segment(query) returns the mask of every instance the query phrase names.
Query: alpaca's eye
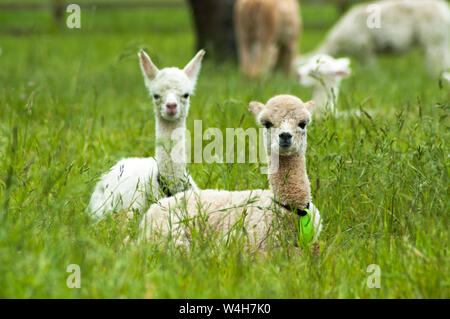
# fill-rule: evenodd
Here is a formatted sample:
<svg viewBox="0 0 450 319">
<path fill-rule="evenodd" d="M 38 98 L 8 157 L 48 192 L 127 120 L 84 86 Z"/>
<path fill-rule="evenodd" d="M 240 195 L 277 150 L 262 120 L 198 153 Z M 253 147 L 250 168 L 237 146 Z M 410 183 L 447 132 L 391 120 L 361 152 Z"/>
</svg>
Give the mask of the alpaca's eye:
<svg viewBox="0 0 450 319">
<path fill-rule="evenodd" d="M 262 123 L 264 127 L 268 129 L 274 126 L 273 125 L 270 121 L 265 121 Z"/>
<path fill-rule="evenodd" d="M 153 97 L 156 101 L 157 100 L 160 98 L 160 95 L 156 94 L 154 94 Z"/>
<path fill-rule="evenodd" d="M 183 96 L 183 98 L 187 99 L 189 97 L 189 93 L 185 93 Z"/>
<path fill-rule="evenodd" d="M 302 129 L 306 129 L 305 128 L 307 124 L 306 122 L 301 122 L 297 125 Z"/>
</svg>

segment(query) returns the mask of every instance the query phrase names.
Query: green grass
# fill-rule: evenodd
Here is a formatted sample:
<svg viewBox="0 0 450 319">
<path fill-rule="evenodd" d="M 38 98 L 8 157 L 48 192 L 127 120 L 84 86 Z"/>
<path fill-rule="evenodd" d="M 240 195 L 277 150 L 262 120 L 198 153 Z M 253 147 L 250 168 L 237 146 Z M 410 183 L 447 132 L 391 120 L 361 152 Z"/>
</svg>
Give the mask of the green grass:
<svg viewBox="0 0 450 319">
<path fill-rule="evenodd" d="M 405 56 L 381 57 L 377 67 L 367 67 L 353 62 L 354 76 L 343 82 L 339 110 L 361 108 L 372 113 L 372 117 L 326 118 L 314 121 L 309 130 L 307 158 L 314 200 L 324 219 L 320 257 L 284 249 L 264 254 L 248 254 L 237 246 L 209 248 L 200 244 L 188 252 L 176 249 L 164 250 L 153 246 L 121 247 L 124 238 L 138 229 L 135 222 L 125 226 L 113 218 L 96 225 L 84 212 L 98 176 L 122 157 L 154 155 L 154 119 L 151 103 L 144 85 L 136 54 L 144 46 L 158 66 L 183 66 L 194 54 L 194 38 L 188 13 L 184 9 L 83 12 L 82 30 L 57 30 L 46 13 L 0 12 L 0 110 L 0 298 L 109 298 L 432 298 L 448 298 L 450 289 L 448 245 L 449 217 L 449 124 L 450 88 L 427 77 L 418 50 Z M 237 127 L 243 115 L 242 128 L 256 126 L 245 105 L 251 100 L 265 101 L 274 94 L 289 93 L 308 100 L 312 92 L 277 74 L 269 80 L 251 82 L 243 79 L 235 65 L 217 65 L 206 57 L 186 125 L 192 132 L 194 120 L 203 120 L 203 130 L 209 127 Z M 203 164 L 190 164 L 190 171 L 200 188 L 253 189 L 268 187 L 256 164 Z M 304 8 L 305 28 L 300 47 L 305 51 L 315 47 L 336 18 L 333 9 Z M 81 268 L 81 289 L 69 289 L 66 285 L 68 264 L 78 264 Z M 381 269 L 381 289 L 369 289 L 366 284 L 369 264 L 378 264 Z M 325 25 L 314 29 L 307 26 L 319 22 Z M 8 33 L 22 28 L 28 32 Z"/>
</svg>

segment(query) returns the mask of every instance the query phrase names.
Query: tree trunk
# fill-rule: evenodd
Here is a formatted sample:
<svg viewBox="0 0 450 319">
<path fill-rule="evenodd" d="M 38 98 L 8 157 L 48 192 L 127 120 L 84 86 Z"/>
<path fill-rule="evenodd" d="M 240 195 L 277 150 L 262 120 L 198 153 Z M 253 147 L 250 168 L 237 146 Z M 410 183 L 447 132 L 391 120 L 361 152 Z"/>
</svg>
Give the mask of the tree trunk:
<svg viewBox="0 0 450 319">
<path fill-rule="evenodd" d="M 353 3 L 357 1 L 341 0 L 337 5 L 339 14 L 342 15 L 346 12 Z"/>
<path fill-rule="evenodd" d="M 209 56 L 218 61 L 222 61 L 230 58 L 235 59 L 237 55 L 236 52 L 236 45 L 233 21 L 233 8 L 235 0 L 189 0 L 194 22 L 196 33 L 196 43 L 197 49 L 205 48 Z"/>
<path fill-rule="evenodd" d="M 52 7 L 53 15 L 57 25 L 60 26 L 62 26 L 64 21 L 64 13 L 65 5 L 64 0 L 52 0 Z"/>
</svg>

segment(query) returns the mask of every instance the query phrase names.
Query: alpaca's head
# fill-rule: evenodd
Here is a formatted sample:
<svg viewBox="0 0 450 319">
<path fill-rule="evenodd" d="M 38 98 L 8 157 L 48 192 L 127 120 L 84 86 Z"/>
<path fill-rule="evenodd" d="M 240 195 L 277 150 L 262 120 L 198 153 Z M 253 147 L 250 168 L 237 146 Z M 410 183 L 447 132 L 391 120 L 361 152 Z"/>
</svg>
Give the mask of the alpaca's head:
<svg viewBox="0 0 450 319">
<path fill-rule="evenodd" d="M 300 65 L 297 70 L 297 78 L 300 84 L 304 86 L 312 86 L 316 84 L 321 80 L 325 81 L 326 83 L 333 82 L 333 83 L 338 82 L 342 79 L 351 75 L 350 62 L 349 58 L 341 58 L 337 59 L 325 54 L 320 54 L 300 60 Z"/>
<path fill-rule="evenodd" d="M 311 121 L 311 112 L 315 105 L 315 101 L 304 102 L 295 96 L 287 95 L 279 95 L 270 99 L 265 105 L 259 102 L 250 102 L 249 109 L 254 115 L 259 123 L 266 128 L 264 131 L 264 141 L 268 154 L 274 153 L 283 156 L 298 154 L 306 152 L 307 136 L 307 127 Z"/>
<path fill-rule="evenodd" d="M 200 70 L 202 59 L 206 51 L 200 50 L 192 60 L 187 64 L 183 70 L 176 68 L 166 68 L 159 70 L 153 63 L 148 55 L 142 49 L 139 54 L 141 68 L 143 72 L 146 84 L 149 90 L 154 102 L 156 116 L 167 121 L 174 121 L 187 116 L 190 104 L 189 102 L 190 96 L 194 91 L 198 74 Z"/>
</svg>

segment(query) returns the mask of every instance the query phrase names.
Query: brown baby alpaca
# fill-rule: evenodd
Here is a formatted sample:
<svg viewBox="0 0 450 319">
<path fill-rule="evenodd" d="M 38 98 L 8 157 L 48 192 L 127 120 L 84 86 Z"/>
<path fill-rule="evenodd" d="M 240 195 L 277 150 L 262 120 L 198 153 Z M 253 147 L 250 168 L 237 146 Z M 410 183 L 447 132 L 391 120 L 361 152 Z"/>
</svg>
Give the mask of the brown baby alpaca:
<svg viewBox="0 0 450 319">
<path fill-rule="evenodd" d="M 273 192 L 283 204 L 295 206 L 297 208 L 304 208 L 311 201 L 310 182 L 307 175 L 305 154 L 306 148 L 306 139 L 304 140 L 305 145 L 299 146 L 301 152 L 279 156 L 275 154 L 268 155 L 269 169 L 269 181 Z M 255 116 L 259 116 L 259 121 L 264 122 L 269 121 L 276 126 L 280 125 L 282 121 L 288 119 L 295 128 L 298 122 L 304 122 L 309 125 L 309 117 L 302 112 L 299 112 L 299 104 L 303 104 L 309 112 L 315 107 L 315 102 L 311 101 L 304 103 L 297 98 L 289 95 L 278 95 L 268 101 L 265 106 L 261 103 L 257 102 L 250 103 L 249 109 Z M 274 129 L 272 139 L 276 139 L 276 137 L 279 133 L 279 129 Z"/>
<path fill-rule="evenodd" d="M 241 244 L 250 248 L 265 249 L 269 247 L 279 247 L 282 243 L 291 242 L 298 234 L 296 222 L 300 216 L 292 213 L 291 209 L 283 206 L 287 205 L 302 210 L 308 206 L 315 234 L 313 240 L 317 240 L 322 228 L 320 213 L 311 200 L 310 185 L 307 174 L 305 160 L 307 145 L 307 128 L 311 122 L 311 112 L 316 104 L 312 101 L 304 102 L 295 96 L 279 95 L 272 98 L 265 104 L 258 102 L 252 102 L 247 105 L 259 124 L 267 128 L 263 132 L 264 147 L 269 165 L 269 182 L 272 189 L 257 189 L 238 191 L 219 190 L 215 189 L 186 191 L 160 200 L 151 206 L 143 218 L 140 227 L 141 233 L 140 240 L 155 240 L 159 242 L 165 238 L 179 245 L 190 246 L 192 234 L 203 234 L 208 241 L 217 241 L 226 243 L 233 238 L 239 238 Z M 289 144 L 285 142 L 285 136 L 289 136 Z"/>
<path fill-rule="evenodd" d="M 239 55 L 242 71 L 247 77 L 256 77 L 262 74 L 270 71 L 276 66 L 280 66 L 288 76 L 292 67 L 293 61 L 297 53 L 298 37 L 301 26 L 299 7 L 297 0 L 237 0 L 235 5 L 234 20 L 238 45 Z"/>
</svg>

